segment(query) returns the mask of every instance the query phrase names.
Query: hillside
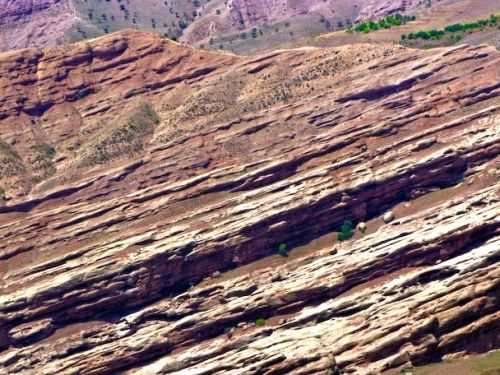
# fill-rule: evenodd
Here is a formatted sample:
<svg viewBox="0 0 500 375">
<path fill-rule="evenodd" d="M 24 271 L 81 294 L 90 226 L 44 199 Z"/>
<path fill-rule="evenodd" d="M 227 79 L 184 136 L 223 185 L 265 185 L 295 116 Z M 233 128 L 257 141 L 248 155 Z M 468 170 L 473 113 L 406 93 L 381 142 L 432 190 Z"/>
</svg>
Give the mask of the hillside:
<svg viewBox="0 0 500 375">
<path fill-rule="evenodd" d="M 359 0 L 355 2 L 348 0 L 196 0 L 146 0 L 140 1 L 126 0 L 0 0 L 0 51 L 28 47 L 50 46 L 66 42 L 91 38 L 115 31 L 130 28 L 155 32 L 171 39 L 181 40 L 189 44 L 214 49 L 224 49 L 239 52 L 255 51 L 278 46 L 283 43 L 324 32 L 343 29 L 360 19 L 376 18 L 394 12 L 417 12 L 423 9 L 435 8 L 433 1 L 399 0 Z M 457 0 L 443 0 L 447 3 Z"/>
<path fill-rule="evenodd" d="M 310 47 L 282 50 L 251 57 L 193 49 L 151 34 L 128 30 L 87 41 L 45 49 L 28 49 L 0 54 L 0 182 L 3 198 L 0 217 L 0 373 L 15 374 L 375 374 L 493 351 L 500 345 L 500 52 L 488 45 L 416 50 L 390 44 L 363 44 L 330 48 Z"/>
<path fill-rule="evenodd" d="M 0 51 L 4 51 L 16 48 L 33 47 L 41 47 L 55 44 L 64 39 L 66 32 L 76 25 L 79 20 L 77 16 L 72 9 L 69 1 L 65 0 L 0 0 Z"/>
</svg>

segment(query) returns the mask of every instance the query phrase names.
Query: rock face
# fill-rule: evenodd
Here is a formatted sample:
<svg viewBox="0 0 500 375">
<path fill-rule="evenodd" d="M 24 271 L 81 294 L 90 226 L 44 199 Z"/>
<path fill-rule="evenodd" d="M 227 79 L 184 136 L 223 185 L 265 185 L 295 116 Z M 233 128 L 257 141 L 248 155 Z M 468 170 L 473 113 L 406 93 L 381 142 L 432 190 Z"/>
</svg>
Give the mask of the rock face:
<svg viewBox="0 0 500 375">
<path fill-rule="evenodd" d="M 0 212 L 0 373 L 42 374 L 313 374 L 373 374 L 406 365 L 418 365 L 461 354 L 487 351 L 500 347 L 500 51 L 485 46 L 419 51 L 400 47 L 363 45 L 331 49 L 307 48 L 281 51 L 252 58 L 193 50 L 151 35 L 129 31 L 62 48 L 28 50 L 0 55 L 0 113 L 1 157 L 10 162 L 0 178 L 7 199 Z M 366 233 L 356 232 L 351 239 L 337 243 L 337 232 L 346 220 L 366 223 Z M 383 215 L 392 210 L 395 220 L 384 224 Z M 285 243 L 289 257 L 276 254 Z"/>
</svg>

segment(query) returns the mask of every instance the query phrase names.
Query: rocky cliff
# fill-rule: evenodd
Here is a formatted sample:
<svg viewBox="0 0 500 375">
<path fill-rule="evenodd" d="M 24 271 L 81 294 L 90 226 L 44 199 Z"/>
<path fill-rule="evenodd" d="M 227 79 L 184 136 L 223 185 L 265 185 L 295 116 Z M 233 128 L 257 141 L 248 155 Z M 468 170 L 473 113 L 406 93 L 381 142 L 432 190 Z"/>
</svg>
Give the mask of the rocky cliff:
<svg viewBox="0 0 500 375">
<path fill-rule="evenodd" d="M 491 350 L 500 347 L 500 111 L 500 51 L 484 45 L 420 51 L 394 46 L 361 45 L 330 49 L 310 48 L 285 50 L 250 58 L 196 50 L 147 34 L 128 31 L 65 47 L 27 50 L 0 55 L 0 132 L 1 182 L 4 198 L 0 220 L 0 373 L 30 374 L 376 374 L 392 369 Z M 348 220 L 359 229 L 339 242 L 337 233 Z"/>
</svg>

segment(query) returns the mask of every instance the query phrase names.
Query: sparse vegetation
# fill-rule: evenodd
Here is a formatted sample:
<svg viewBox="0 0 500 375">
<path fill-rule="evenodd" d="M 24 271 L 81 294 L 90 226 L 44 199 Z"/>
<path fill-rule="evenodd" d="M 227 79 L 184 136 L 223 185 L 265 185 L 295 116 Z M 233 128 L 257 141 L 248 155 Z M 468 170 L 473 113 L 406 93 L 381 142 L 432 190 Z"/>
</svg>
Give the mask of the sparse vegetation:
<svg viewBox="0 0 500 375">
<path fill-rule="evenodd" d="M 171 114 L 166 119 L 159 130 L 162 135 L 157 139 L 163 143 L 167 143 L 180 134 L 180 128 L 184 134 L 189 131 L 188 123 L 195 123 L 191 120 L 207 116 L 207 122 L 215 118 L 220 121 L 228 120 L 235 117 L 240 110 L 239 106 L 235 104 L 245 83 L 237 73 L 233 72 L 229 72 L 214 84 L 196 92 L 192 95 L 184 100 L 181 105 L 171 109 Z"/>
<path fill-rule="evenodd" d="M 112 160 L 123 156 L 135 154 L 143 150 L 144 144 L 144 138 L 154 132 L 155 125 L 159 123 L 160 119 L 149 103 L 142 103 L 124 119 L 117 119 L 115 123 L 101 125 L 104 130 L 94 139 L 89 141 L 82 146 L 79 152 L 79 162 L 77 163 L 79 167 L 86 167 L 100 164 L 104 164 Z"/>
<path fill-rule="evenodd" d="M 82 0 L 73 2 L 77 12 L 86 18 L 83 26 L 79 25 L 70 32 L 74 39 L 80 39 L 99 35 L 130 27 L 158 32 L 160 35 L 164 35 L 170 39 L 179 38 L 183 32 L 194 20 L 202 15 L 200 8 L 210 0 L 179 1 L 174 3 L 167 1 L 145 5 L 141 2 L 134 2 L 122 0 Z"/>
<path fill-rule="evenodd" d="M 0 178 L 16 176 L 25 172 L 25 167 L 22 160 L 15 150 L 7 143 L 0 140 Z"/>
<path fill-rule="evenodd" d="M 31 151 L 30 164 L 32 168 L 33 175 L 32 180 L 34 183 L 38 183 L 55 174 L 56 168 L 53 159 L 56 153 L 55 148 L 45 143 L 40 143 L 31 147 Z"/>
</svg>

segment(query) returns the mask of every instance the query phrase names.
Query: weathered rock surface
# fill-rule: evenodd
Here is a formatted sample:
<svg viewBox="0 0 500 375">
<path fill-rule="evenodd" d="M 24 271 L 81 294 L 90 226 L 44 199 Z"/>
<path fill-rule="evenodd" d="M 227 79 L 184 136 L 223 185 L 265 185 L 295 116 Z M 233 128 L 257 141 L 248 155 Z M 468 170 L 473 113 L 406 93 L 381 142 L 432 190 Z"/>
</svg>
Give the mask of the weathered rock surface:
<svg viewBox="0 0 500 375">
<path fill-rule="evenodd" d="M 8 198 L 0 213 L 0 372 L 26 374 L 286 374 L 378 373 L 407 364 L 418 365 L 460 353 L 475 353 L 500 347 L 500 176 L 500 52 L 491 47 L 461 47 L 428 51 L 364 45 L 334 49 L 296 49 L 250 58 L 196 51 L 149 35 L 130 31 L 61 49 L 31 50 L 0 55 L 0 133 L 5 145 L 4 157 L 23 165 L 25 170 L 1 176 Z M 52 173 L 41 181 L 32 178 L 32 145 L 42 143 L 53 147 Z M 336 244 L 336 232 L 345 220 L 366 223 L 366 231 Z M 137 144 L 132 136 L 143 120 L 133 109 L 148 102 L 146 114 L 154 120 Z M 289 257 L 276 255 L 279 244 L 287 244 Z M 383 215 L 392 210 L 395 220 L 384 224 Z M 109 128 L 118 130 L 103 140 Z"/>
</svg>

